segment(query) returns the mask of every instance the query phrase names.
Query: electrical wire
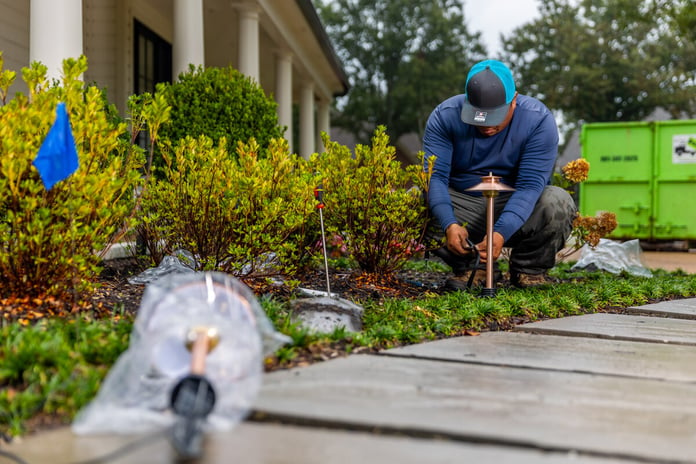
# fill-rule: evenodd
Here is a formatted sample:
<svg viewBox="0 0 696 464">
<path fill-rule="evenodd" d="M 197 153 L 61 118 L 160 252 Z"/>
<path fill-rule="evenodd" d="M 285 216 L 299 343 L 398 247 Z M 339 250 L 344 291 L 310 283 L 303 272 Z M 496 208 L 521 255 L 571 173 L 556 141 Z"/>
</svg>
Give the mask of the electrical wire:
<svg viewBox="0 0 696 464">
<path fill-rule="evenodd" d="M 17 464 L 28 464 L 28 463 L 15 454 L 6 451 L 0 450 L 0 458 L 6 458 L 13 462 Z"/>
<path fill-rule="evenodd" d="M 132 453 L 148 445 L 152 444 L 154 440 L 165 439 L 167 436 L 168 429 L 165 430 L 154 432 L 136 440 L 134 440 L 102 456 L 81 461 L 74 462 L 71 464 L 104 464 Z"/>
<path fill-rule="evenodd" d="M 472 267 L 470 275 L 467 284 L 467 289 L 470 289 L 472 287 L 476 274 L 477 269 L 479 268 L 480 260 L 480 252 L 472 241 L 467 237 L 466 241 L 468 245 L 475 255 L 475 261 Z"/>
<path fill-rule="evenodd" d="M 166 438 L 168 429 L 149 434 L 136 440 L 134 440 L 102 456 L 72 463 L 73 464 L 105 464 L 109 462 L 128 455 L 148 445 L 152 444 L 154 440 Z M 12 452 L 0 450 L 0 458 L 4 457 L 17 464 L 30 464 Z M 3 462 L 1 458 L 0 463 Z"/>
</svg>

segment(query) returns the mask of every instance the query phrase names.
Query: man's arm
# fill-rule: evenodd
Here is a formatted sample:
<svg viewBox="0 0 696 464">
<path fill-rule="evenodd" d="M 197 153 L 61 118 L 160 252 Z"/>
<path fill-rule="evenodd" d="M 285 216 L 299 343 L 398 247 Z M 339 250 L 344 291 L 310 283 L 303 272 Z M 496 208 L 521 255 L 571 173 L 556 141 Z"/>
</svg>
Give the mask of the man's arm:
<svg viewBox="0 0 696 464">
<path fill-rule="evenodd" d="M 550 178 L 557 155 L 558 143 L 558 130 L 552 114 L 547 112 L 533 131 L 522 150 L 515 189 L 494 227 L 495 231 L 499 233 L 507 240 L 527 221 Z"/>
<path fill-rule="evenodd" d="M 457 222 L 453 209 L 448 191 L 453 150 L 453 145 L 438 107 L 431 114 L 427 122 L 424 134 L 423 145 L 427 164 L 427 158 L 435 155 L 435 160 L 427 200 L 431 213 L 439 222 L 444 232 L 448 226 Z"/>
<path fill-rule="evenodd" d="M 457 254 L 464 255 L 470 253 L 467 242 L 468 231 L 457 222 L 448 189 L 450 176 L 453 151 L 453 146 L 449 132 L 437 107 L 430 116 L 426 125 L 423 144 L 426 157 L 436 156 L 427 199 L 430 210 L 441 226 L 446 238 L 446 245 L 449 250 Z"/>
</svg>

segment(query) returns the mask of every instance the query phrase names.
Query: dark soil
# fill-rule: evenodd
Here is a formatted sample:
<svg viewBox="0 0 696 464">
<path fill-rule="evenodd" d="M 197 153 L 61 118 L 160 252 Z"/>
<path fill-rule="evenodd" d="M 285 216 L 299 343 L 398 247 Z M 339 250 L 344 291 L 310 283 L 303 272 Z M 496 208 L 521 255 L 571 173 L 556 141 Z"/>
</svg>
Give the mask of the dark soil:
<svg viewBox="0 0 696 464">
<path fill-rule="evenodd" d="M 123 258 L 105 261 L 103 264 L 103 270 L 99 279 L 101 286 L 96 295 L 95 300 L 104 302 L 105 306 L 113 310 L 121 308 L 125 311 L 132 314 L 137 313 L 143 293 L 145 289 L 144 285 L 128 283 L 128 279 L 139 274 L 147 269 L 147 264 L 142 261 L 135 258 Z"/>
</svg>

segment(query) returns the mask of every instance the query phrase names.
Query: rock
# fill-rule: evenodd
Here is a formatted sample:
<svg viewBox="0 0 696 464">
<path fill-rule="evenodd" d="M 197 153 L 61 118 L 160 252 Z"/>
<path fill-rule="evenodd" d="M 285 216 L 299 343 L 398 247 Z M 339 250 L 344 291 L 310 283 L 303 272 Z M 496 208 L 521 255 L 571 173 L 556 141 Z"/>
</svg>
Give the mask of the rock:
<svg viewBox="0 0 696 464">
<path fill-rule="evenodd" d="M 290 303 L 293 321 L 298 322 L 303 326 L 314 332 L 329 333 L 333 332 L 337 327 L 345 327 L 346 330 L 352 332 L 360 332 L 362 329 L 362 321 L 363 307 L 341 298 L 331 297 L 325 297 L 315 298 L 303 298 L 292 300 Z"/>
</svg>

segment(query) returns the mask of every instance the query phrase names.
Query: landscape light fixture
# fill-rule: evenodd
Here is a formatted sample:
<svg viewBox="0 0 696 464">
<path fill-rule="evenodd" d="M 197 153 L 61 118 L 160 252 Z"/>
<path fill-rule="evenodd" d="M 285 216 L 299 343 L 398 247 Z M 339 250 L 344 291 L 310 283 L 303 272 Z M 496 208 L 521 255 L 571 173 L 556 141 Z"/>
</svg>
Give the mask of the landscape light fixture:
<svg viewBox="0 0 696 464">
<path fill-rule="evenodd" d="M 469 191 L 479 191 L 487 199 L 486 244 L 486 281 L 485 288 L 482 290 L 481 297 L 490 297 L 495 296 L 496 292 L 494 277 L 494 262 L 491 258 L 493 254 L 493 238 L 494 216 L 494 199 L 502 191 L 514 191 L 514 188 L 508 186 L 500 182 L 501 177 L 492 175 L 494 174 L 490 172 L 488 176 L 482 176 L 482 182 L 466 190 Z"/>
</svg>

